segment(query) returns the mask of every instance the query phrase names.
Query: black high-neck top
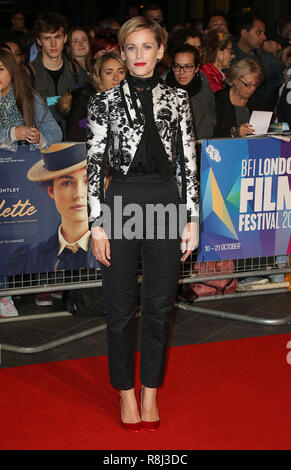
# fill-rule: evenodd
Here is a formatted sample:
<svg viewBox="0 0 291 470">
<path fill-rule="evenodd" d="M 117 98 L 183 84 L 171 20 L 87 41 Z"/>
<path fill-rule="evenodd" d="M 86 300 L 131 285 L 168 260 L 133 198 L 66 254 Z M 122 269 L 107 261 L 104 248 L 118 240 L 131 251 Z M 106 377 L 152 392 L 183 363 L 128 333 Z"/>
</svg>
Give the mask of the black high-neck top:
<svg viewBox="0 0 291 470">
<path fill-rule="evenodd" d="M 142 78 L 134 77 L 127 72 L 126 78 L 129 85 L 133 102 L 138 118 L 144 125 L 144 131 L 142 137 L 131 165 L 126 176 L 148 174 L 163 174 L 167 177 L 173 177 L 173 171 L 160 136 L 154 119 L 153 106 L 153 99 L 152 90 L 159 84 L 159 78 L 156 71 L 152 77 L 146 78 Z M 140 113 L 135 99 L 137 95 L 141 102 L 143 110 L 143 117 Z"/>
</svg>

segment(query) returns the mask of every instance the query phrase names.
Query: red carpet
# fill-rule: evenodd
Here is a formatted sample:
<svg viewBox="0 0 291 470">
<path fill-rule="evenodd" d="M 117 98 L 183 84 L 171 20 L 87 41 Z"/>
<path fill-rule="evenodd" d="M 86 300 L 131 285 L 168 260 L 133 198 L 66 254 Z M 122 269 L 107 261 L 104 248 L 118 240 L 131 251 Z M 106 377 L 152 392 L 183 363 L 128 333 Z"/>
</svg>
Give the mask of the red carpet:
<svg viewBox="0 0 291 470">
<path fill-rule="evenodd" d="M 161 426 L 158 432 L 153 434 L 144 431 L 136 436 L 122 430 L 119 424 L 118 394 L 108 384 L 106 357 L 100 357 L 11 368 L 0 370 L 0 390 L 1 410 L 0 449 L 101 449 L 105 450 L 138 449 L 159 450 L 214 449 L 291 449 L 291 365 L 287 361 L 287 344 L 291 339 L 291 334 L 262 337 L 180 347 L 170 349 L 166 381 L 159 394 L 159 403 Z"/>
</svg>

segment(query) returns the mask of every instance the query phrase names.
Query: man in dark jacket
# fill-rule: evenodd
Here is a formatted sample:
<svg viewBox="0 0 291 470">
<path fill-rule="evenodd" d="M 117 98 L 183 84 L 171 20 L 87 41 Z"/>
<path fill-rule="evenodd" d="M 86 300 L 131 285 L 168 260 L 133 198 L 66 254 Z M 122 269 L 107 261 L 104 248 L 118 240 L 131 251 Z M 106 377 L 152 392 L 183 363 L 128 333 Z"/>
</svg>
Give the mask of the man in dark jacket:
<svg viewBox="0 0 291 470">
<path fill-rule="evenodd" d="M 265 77 L 260 87 L 256 90 L 256 94 L 264 97 L 267 106 L 267 110 L 273 111 L 278 98 L 278 91 L 284 80 L 283 73 L 284 66 L 280 59 L 270 52 L 265 50 L 262 46 L 267 39 L 266 34 L 266 30 L 264 22 L 259 18 L 250 13 L 247 14 L 242 15 L 237 26 L 237 40 L 233 46 L 235 57 L 232 63 L 245 58 L 250 58 L 258 62 L 263 68 Z"/>
<path fill-rule="evenodd" d="M 57 105 L 59 98 L 67 92 L 70 92 L 77 88 L 85 85 L 89 80 L 89 75 L 79 64 L 71 62 L 63 52 L 64 46 L 67 40 L 67 24 L 65 18 L 58 14 L 52 13 L 43 13 L 35 20 L 35 35 L 40 51 L 35 60 L 28 65 L 28 70 L 33 86 L 46 101 L 53 115 L 62 128 L 65 137 L 65 121 L 63 116 L 59 113 Z"/>
</svg>

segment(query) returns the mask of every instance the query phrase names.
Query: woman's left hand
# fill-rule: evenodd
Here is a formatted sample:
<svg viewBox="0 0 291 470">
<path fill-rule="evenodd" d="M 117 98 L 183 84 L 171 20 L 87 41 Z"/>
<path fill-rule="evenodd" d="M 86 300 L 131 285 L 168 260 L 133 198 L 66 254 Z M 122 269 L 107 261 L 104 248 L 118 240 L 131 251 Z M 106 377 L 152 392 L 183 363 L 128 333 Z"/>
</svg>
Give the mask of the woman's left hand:
<svg viewBox="0 0 291 470">
<path fill-rule="evenodd" d="M 183 256 L 181 257 L 181 261 L 184 262 L 192 252 L 198 245 L 198 223 L 194 222 L 189 222 L 185 227 L 183 231 L 181 249 Z"/>
<path fill-rule="evenodd" d="M 28 130 L 26 137 L 26 141 L 32 144 L 38 144 L 40 141 L 40 132 L 37 128 L 33 127 L 29 127 Z"/>
<path fill-rule="evenodd" d="M 241 124 L 239 128 L 239 136 L 244 137 L 248 135 L 250 135 L 254 133 L 254 129 L 251 124 L 247 123 L 243 123 L 245 124 Z"/>
</svg>

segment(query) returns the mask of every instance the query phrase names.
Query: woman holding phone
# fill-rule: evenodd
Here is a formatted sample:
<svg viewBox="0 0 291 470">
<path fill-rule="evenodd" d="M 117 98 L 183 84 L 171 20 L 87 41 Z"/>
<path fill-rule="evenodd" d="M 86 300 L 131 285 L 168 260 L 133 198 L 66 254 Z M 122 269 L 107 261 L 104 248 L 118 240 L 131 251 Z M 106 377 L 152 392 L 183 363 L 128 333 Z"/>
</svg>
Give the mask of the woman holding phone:
<svg viewBox="0 0 291 470">
<path fill-rule="evenodd" d="M 27 145 L 30 150 L 47 148 L 53 143 L 62 141 L 62 132 L 43 100 L 32 88 L 29 83 L 25 73 L 17 64 L 12 53 L 0 48 L 0 148 L 4 148 L 11 151 L 17 151 L 19 145 Z"/>
</svg>

